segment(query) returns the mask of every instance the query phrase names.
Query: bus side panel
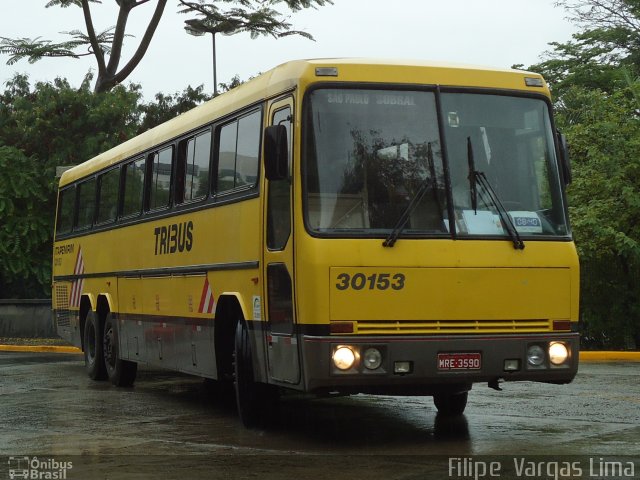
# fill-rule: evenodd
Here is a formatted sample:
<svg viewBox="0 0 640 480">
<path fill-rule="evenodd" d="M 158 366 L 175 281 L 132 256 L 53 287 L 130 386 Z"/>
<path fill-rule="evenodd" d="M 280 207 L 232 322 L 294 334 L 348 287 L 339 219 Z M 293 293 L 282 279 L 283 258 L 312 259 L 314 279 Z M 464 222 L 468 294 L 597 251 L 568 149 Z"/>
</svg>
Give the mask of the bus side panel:
<svg viewBox="0 0 640 480">
<path fill-rule="evenodd" d="M 132 361 L 147 363 L 146 347 L 144 340 L 144 329 L 142 319 L 143 298 L 142 291 L 142 280 L 139 278 L 118 278 L 119 305 L 120 307 L 119 318 L 119 338 L 120 352 L 123 358 Z"/>
<path fill-rule="evenodd" d="M 181 275 L 173 276 L 170 283 L 173 294 L 173 304 L 170 320 L 176 325 L 174 330 L 176 346 L 175 353 L 178 370 L 216 379 L 217 371 L 213 339 L 213 323 L 211 301 L 205 305 L 210 290 L 208 278 L 205 274 L 199 275 Z M 195 314 L 204 314 L 206 318 L 197 318 Z"/>
</svg>

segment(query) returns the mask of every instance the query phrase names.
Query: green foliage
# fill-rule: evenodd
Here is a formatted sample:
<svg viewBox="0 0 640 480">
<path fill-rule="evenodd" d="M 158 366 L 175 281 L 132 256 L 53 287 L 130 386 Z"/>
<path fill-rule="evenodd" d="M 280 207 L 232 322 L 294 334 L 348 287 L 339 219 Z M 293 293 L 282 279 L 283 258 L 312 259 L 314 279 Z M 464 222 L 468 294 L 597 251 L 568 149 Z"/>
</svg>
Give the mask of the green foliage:
<svg viewBox="0 0 640 480">
<path fill-rule="evenodd" d="M 618 65 L 602 61 L 610 57 L 610 49 L 595 42 L 594 36 L 597 32 L 574 35 L 574 40 L 566 43 L 551 43 L 553 50 L 551 58 L 539 64 L 529 67 L 532 70 L 542 73 L 553 89 L 555 96 L 561 97 L 566 90 L 576 86 L 588 88 L 595 88 L 605 91 L 611 91 L 620 86 L 622 78 Z"/>
<path fill-rule="evenodd" d="M 640 82 L 634 79 L 640 75 L 640 0 L 558 0 L 558 4 L 564 7 L 573 21 L 584 29 L 566 43 L 551 42 L 552 49 L 542 62 L 528 68 L 543 74 L 551 86 L 557 112 L 557 125 L 568 137 L 573 166 L 573 182 L 568 191 L 573 230 L 581 261 L 581 314 L 584 346 L 599 348 L 640 348 Z"/>
<path fill-rule="evenodd" d="M 574 87 L 581 87 L 600 90 L 609 93 L 626 86 L 624 71 L 636 76 L 640 74 L 640 4 L 640 0 L 559 0 L 558 4 L 564 6 L 576 23 L 585 29 L 573 36 L 573 40 L 565 43 L 551 42 L 552 51 L 546 52 L 544 61 L 528 68 L 543 74 L 551 86 L 556 97 L 561 98 L 566 91 Z"/>
<path fill-rule="evenodd" d="M 57 79 L 52 83 L 38 83 L 32 88 L 26 76 L 18 75 L 6 83 L 6 89 L 0 96 L 0 146 L 0 164 L 3 174 L 0 178 L 0 298 L 41 296 L 49 293 L 53 219 L 55 215 L 56 191 L 55 166 L 80 163 L 126 140 L 135 134 L 140 116 L 138 105 L 140 94 L 136 86 L 128 88 L 118 87 L 109 93 L 95 94 L 89 89 L 90 77 L 77 89 L 71 88 L 66 80 Z"/>
<path fill-rule="evenodd" d="M 89 87 L 90 77 L 85 80 L 80 88 L 72 88 L 67 81 L 59 78 L 50 83 L 37 83 L 33 89 L 25 76 L 16 75 L 8 83 L 5 92 L 0 95 L 0 142 L 19 147 L 29 156 L 33 156 L 43 167 L 52 168 L 58 165 L 75 165 L 128 139 L 135 133 L 140 114 L 136 108 L 140 95 L 138 86 L 125 87 L 121 86 L 106 94 L 93 94 Z"/>
<path fill-rule="evenodd" d="M 558 123 L 569 139 L 573 164 L 574 180 L 569 190 L 570 209 L 574 233 L 583 266 L 582 285 L 582 318 L 585 329 L 585 338 L 599 346 L 624 348 L 640 341 L 640 119 L 638 115 L 638 104 L 633 92 L 638 87 L 637 83 L 626 88 L 617 90 L 611 94 L 579 87 L 568 89 L 561 98 L 563 106 L 558 115 Z"/>
<path fill-rule="evenodd" d="M 167 95 L 160 93 L 155 94 L 155 102 L 146 103 L 140 106 L 140 110 L 143 115 L 143 119 L 137 132 L 141 133 L 192 109 L 203 102 L 211 99 L 211 96 L 203 93 L 204 87 L 201 85 L 195 88 L 189 86 L 182 92 L 177 92 L 173 95 Z"/>
<path fill-rule="evenodd" d="M 15 147 L 0 146 L 0 218 L 0 297 L 6 298 L 25 297 L 40 297 L 48 295 L 51 271 L 51 234 L 52 228 L 51 213 L 44 214 L 43 209 L 49 203 L 50 185 L 47 178 L 34 158 L 28 157 L 21 151 Z M 53 176 L 51 171 L 47 171 L 48 175 Z"/>
</svg>

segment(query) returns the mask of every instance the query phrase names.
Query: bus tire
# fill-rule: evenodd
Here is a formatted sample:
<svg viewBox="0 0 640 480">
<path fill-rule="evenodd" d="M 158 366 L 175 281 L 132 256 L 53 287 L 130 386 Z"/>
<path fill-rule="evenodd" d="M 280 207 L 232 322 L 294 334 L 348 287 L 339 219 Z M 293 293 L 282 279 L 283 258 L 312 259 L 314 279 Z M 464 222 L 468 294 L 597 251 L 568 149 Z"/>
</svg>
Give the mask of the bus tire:
<svg viewBox="0 0 640 480">
<path fill-rule="evenodd" d="M 437 394 L 433 396 L 433 400 L 439 415 L 452 416 L 458 416 L 463 414 L 467 404 L 468 392 L 460 392 L 462 393 L 448 394 Z"/>
<path fill-rule="evenodd" d="M 119 387 L 128 387 L 132 386 L 135 380 L 137 372 L 137 363 L 121 359 L 119 352 L 119 341 L 118 337 L 117 324 L 110 312 L 106 314 L 104 325 L 103 346 L 104 359 L 107 375 L 112 384 Z"/>
<path fill-rule="evenodd" d="M 236 401 L 238 413 L 241 421 L 245 427 L 250 428 L 268 425 L 277 411 L 278 392 L 275 386 L 255 382 L 254 378 L 250 337 L 245 320 L 240 319 L 237 323 L 235 337 L 235 360 L 234 364 Z"/>
<path fill-rule="evenodd" d="M 94 311 L 90 310 L 87 312 L 83 334 L 84 338 L 84 354 L 85 366 L 88 376 L 92 379 L 98 381 L 107 379 L 107 374 L 104 361 L 102 335 L 102 330 L 100 326 L 98 315 Z"/>
</svg>

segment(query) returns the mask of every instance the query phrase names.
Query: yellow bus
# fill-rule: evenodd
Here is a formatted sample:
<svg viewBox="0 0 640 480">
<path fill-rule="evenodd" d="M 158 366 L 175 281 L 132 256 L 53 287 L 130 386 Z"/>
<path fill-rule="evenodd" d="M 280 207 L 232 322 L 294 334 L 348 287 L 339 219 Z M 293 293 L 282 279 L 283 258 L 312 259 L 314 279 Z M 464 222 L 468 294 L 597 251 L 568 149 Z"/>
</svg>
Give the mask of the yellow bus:
<svg viewBox="0 0 640 480">
<path fill-rule="evenodd" d="M 59 334 L 83 349 L 88 376 L 124 387 L 133 384 L 138 363 L 184 372 L 234 385 L 240 417 L 248 427 L 271 419 L 279 395 L 287 390 L 317 394 L 431 395 L 440 414 L 462 415 L 473 383 L 483 382 L 499 390 L 501 381 L 571 382 L 578 369 L 579 266 L 568 220 L 565 187 L 571 180 L 565 138 L 555 130 L 548 87 L 541 76 L 528 72 L 431 63 L 381 62 L 354 58 L 288 62 L 233 90 L 65 172 L 60 179 L 53 260 L 53 306 Z"/>
</svg>

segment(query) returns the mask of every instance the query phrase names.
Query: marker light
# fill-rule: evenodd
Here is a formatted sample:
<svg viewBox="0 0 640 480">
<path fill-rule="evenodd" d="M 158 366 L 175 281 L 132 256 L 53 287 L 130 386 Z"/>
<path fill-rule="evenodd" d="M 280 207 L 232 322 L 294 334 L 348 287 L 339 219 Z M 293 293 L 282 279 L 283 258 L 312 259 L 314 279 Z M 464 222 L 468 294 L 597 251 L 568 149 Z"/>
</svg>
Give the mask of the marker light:
<svg viewBox="0 0 640 480">
<path fill-rule="evenodd" d="M 332 76 L 334 77 L 338 76 L 338 69 L 335 67 L 317 67 L 315 70 L 316 76 Z"/>
<path fill-rule="evenodd" d="M 380 352 L 377 348 L 369 348 L 364 351 L 363 357 L 363 363 L 366 368 L 370 370 L 374 370 L 380 367 L 382 360 L 382 356 Z"/>
<path fill-rule="evenodd" d="M 552 342 L 549 347 L 549 357 L 552 364 L 556 365 L 560 365 L 564 363 L 568 359 L 569 353 L 567 348 L 564 343 L 556 342 Z"/>
<path fill-rule="evenodd" d="M 528 348 L 527 355 L 527 360 L 530 365 L 535 366 L 540 366 L 544 363 L 545 355 L 544 351 L 541 346 L 537 345 L 532 345 Z"/>
<path fill-rule="evenodd" d="M 544 87 L 544 83 L 542 79 L 538 77 L 525 77 L 525 82 L 526 86 L 531 87 Z"/>
<path fill-rule="evenodd" d="M 340 370 L 348 370 L 353 367 L 355 363 L 357 358 L 355 353 L 350 347 L 346 346 L 340 346 L 335 349 L 333 356 L 333 361 L 335 366 Z"/>
</svg>

